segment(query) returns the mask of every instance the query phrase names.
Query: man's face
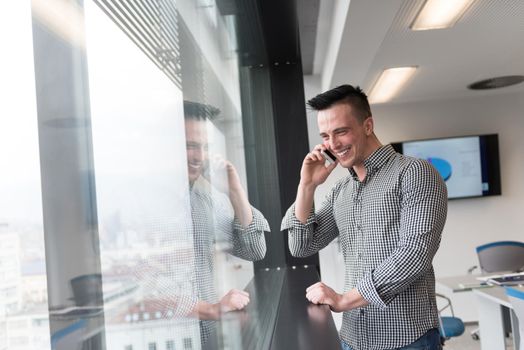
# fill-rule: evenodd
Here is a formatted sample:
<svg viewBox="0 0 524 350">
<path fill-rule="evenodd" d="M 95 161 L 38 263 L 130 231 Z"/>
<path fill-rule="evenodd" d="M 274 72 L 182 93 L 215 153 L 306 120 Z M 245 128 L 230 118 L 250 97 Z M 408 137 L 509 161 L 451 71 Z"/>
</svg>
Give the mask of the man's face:
<svg viewBox="0 0 524 350">
<path fill-rule="evenodd" d="M 208 162 L 208 147 L 206 123 L 203 121 L 189 119 L 185 121 L 186 146 L 189 181 L 192 183 L 201 175 Z"/>
<path fill-rule="evenodd" d="M 318 112 L 318 124 L 321 138 L 322 137 L 324 146 L 330 150 L 337 158 L 341 166 L 345 168 L 350 168 L 354 166 L 361 166 L 366 158 L 371 153 L 370 148 L 369 141 L 373 131 L 373 122 L 372 118 L 368 118 L 362 123 L 355 117 L 351 106 L 346 103 L 338 103 L 327 109 Z"/>
</svg>

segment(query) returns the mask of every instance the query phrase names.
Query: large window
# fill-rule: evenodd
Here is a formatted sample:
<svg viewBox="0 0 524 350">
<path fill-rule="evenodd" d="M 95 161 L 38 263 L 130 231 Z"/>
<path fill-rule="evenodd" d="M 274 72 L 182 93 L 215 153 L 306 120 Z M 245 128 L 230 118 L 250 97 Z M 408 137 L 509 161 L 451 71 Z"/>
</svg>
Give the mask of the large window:
<svg viewBox="0 0 524 350">
<path fill-rule="evenodd" d="M 163 0 L 154 2 L 77 0 L 16 1 L 0 12 L 0 37 L 13 54 L 1 56 L 0 94 L 10 97 L 0 100 L 0 338 L 0 349 L 72 349 L 76 348 L 150 349 L 165 345 L 167 349 L 198 349 L 207 341 L 219 344 L 240 344 L 238 332 L 232 332 L 241 314 L 229 312 L 242 307 L 238 294 L 253 276 L 253 261 L 265 257 L 264 232 L 269 229 L 263 214 L 250 205 L 246 188 L 246 174 L 234 15 L 222 16 L 213 0 Z"/>
</svg>

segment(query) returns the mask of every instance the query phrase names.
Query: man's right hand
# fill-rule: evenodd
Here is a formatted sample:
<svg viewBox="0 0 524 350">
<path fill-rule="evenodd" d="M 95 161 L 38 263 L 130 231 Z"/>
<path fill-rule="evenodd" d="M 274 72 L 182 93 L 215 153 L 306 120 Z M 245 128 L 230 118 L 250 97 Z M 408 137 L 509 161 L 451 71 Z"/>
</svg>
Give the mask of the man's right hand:
<svg viewBox="0 0 524 350">
<path fill-rule="evenodd" d="M 218 320 L 223 313 L 244 309 L 250 301 L 248 292 L 236 289 L 231 289 L 228 293 L 221 298 L 220 301 L 214 304 L 201 300 L 197 302 L 190 315 L 194 315 L 201 320 Z"/>
<path fill-rule="evenodd" d="M 222 312 L 229 312 L 244 309 L 250 301 L 248 293 L 244 291 L 236 289 L 231 289 L 227 294 L 222 297 L 219 303 Z"/>
<path fill-rule="evenodd" d="M 325 182 L 327 178 L 337 165 L 338 161 L 331 164 L 326 167 L 325 165 L 326 161 L 321 152 L 327 148 L 323 145 L 318 143 L 311 152 L 307 154 L 303 162 L 301 170 L 301 177 L 300 184 L 303 186 L 311 187 L 315 188 L 319 185 Z"/>
<path fill-rule="evenodd" d="M 301 178 L 297 193 L 297 197 L 295 203 L 295 217 L 301 222 L 305 224 L 313 204 L 313 198 L 316 187 L 324 182 L 337 165 L 338 161 L 335 162 L 326 167 L 325 164 L 326 160 L 321 153 L 321 151 L 326 149 L 324 145 L 319 144 L 309 153 L 306 156 L 303 162 L 301 170 Z"/>
</svg>

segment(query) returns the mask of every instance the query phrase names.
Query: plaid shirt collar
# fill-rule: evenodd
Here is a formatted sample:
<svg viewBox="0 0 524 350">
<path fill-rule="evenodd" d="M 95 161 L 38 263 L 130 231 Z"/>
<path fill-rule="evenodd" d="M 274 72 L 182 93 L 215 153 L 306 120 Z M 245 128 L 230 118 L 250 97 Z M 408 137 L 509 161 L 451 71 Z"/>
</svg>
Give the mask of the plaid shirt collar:
<svg viewBox="0 0 524 350">
<path fill-rule="evenodd" d="M 385 164 L 396 153 L 392 146 L 388 144 L 380 147 L 373 152 L 364 162 L 364 165 L 366 169 L 367 176 L 365 181 Z M 356 173 L 352 167 L 348 169 L 350 174 L 355 181 L 360 181 Z"/>
</svg>

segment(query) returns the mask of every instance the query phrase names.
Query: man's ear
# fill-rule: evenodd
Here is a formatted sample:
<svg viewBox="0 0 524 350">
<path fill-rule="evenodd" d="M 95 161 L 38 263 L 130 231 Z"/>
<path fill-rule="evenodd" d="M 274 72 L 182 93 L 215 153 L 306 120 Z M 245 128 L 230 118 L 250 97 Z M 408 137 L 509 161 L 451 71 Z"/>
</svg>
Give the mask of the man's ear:
<svg viewBox="0 0 524 350">
<path fill-rule="evenodd" d="M 374 126 L 374 122 L 372 116 L 371 116 L 367 118 L 366 119 L 364 122 L 364 129 L 367 136 L 370 136 L 373 132 Z"/>
</svg>

